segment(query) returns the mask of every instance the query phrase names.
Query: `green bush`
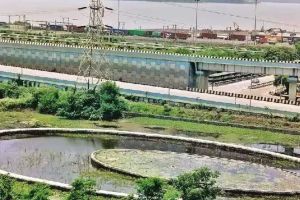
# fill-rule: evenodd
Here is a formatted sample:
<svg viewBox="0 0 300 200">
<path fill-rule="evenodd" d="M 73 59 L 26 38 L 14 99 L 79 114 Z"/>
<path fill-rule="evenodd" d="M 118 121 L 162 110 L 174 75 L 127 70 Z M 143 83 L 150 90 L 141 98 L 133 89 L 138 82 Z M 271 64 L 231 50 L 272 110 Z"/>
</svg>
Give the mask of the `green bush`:
<svg viewBox="0 0 300 200">
<path fill-rule="evenodd" d="M 38 184 L 36 184 L 29 192 L 29 194 L 25 195 L 24 200 L 49 200 L 50 194 L 51 196 L 51 191 L 49 187 L 44 185 Z"/>
<path fill-rule="evenodd" d="M 59 93 L 57 88 L 51 87 L 42 87 L 40 88 L 34 88 L 33 91 L 33 95 L 32 106 L 33 108 L 37 108 L 39 112 L 47 114 L 54 114 L 57 112 L 58 106 Z"/>
<path fill-rule="evenodd" d="M 32 98 L 30 95 L 29 97 L 25 97 L 17 99 L 8 98 L 2 99 L 0 99 L 0 110 L 4 111 L 11 110 L 20 109 L 24 109 L 31 108 L 32 106 Z"/>
<path fill-rule="evenodd" d="M 216 185 L 216 177 L 217 179 L 219 175 L 220 174 L 216 172 L 212 172 L 210 169 L 206 168 L 202 168 L 192 172 L 181 175 L 176 179 L 174 181 L 173 179 L 175 188 L 182 192 L 182 196 L 183 200 L 211 200 L 216 199 L 217 195 L 219 195 L 221 191 Z"/>
<path fill-rule="evenodd" d="M 184 54 L 192 54 L 192 51 L 188 49 L 184 48 L 179 48 L 175 50 L 175 53 Z"/>
<path fill-rule="evenodd" d="M 86 119 L 95 119 L 97 115 L 99 120 L 100 117 L 97 114 L 97 112 L 100 107 L 100 98 L 98 94 L 94 91 L 79 91 L 75 92 L 65 96 L 63 101 L 63 97 L 61 100 L 60 108 L 58 112 L 58 115 L 71 119 L 81 119 L 79 118 Z"/>
<path fill-rule="evenodd" d="M 297 53 L 295 49 L 288 47 L 270 47 L 268 48 L 267 48 L 263 55 L 264 59 L 268 60 L 283 61 L 292 61 L 297 59 Z"/>
<path fill-rule="evenodd" d="M 95 191 L 95 187 L 96 183 L 94 180 L 81 178 L 80 179 L 76 179 L 72 184 L 72 188 L 73 187 L 70 194 L 67 199 L 68 200 L 91 200 L 91 197 L 92 195 Z"/>
<path fill-rule="evenodd" d="M 163 191 L 164 183 L 161 179 L 157 178 L 148 178 L 146 179 L 141 179 L 137 181 L 137 189 L 138 199 L 141 200 L 162 200 L 164 195 L 164 189 Z"/>
<path fill-rule="evenodd" d="M 105 120 L 109 120 L 118 119 L 122 117 L 123 112 L 127 110 L 127 105 L 124 100 L 120 97 L 119 88 L 115 84 L 110 82 L 107 82 L 102 84 L 98 90 L 78 91 L 71 94 L 61 100 L 62 104 L 58 112 L 58 115 L 71 119 L 83 119 L 98 120 L 100 119 Z"/>
<path fill-rule="evenodd" d="M 49 90 L 48 93 L 45 93 L 40 96 L 38 104 L 38 110 L 40 113 L 49 114 L 55 114 L 57 112 L 58 106 L 58 101 L 59 97 L 58 92 L 57 90 Z"/>
<path fill-rule="evenodd" d="M 13 182 L 9 177 L 4 176 L 0 175 L 0 200 L 12 200 L 13 196 L 12 194 Z"/>
<path fill-rule="evenodd" d="M 0 99 L 5 98 L 19 98 L 20 94 L 21 94 L 21 90 L 20 89 L 16 83 L 0 83 Z"/>
<path fill-rule="evenodd" d="M 165 191 L 163 198 L 163 200 L 179 200 L 181 196 L 181 194 L 178 190 L 171 186 L 168 186 Z"/>
</svg>

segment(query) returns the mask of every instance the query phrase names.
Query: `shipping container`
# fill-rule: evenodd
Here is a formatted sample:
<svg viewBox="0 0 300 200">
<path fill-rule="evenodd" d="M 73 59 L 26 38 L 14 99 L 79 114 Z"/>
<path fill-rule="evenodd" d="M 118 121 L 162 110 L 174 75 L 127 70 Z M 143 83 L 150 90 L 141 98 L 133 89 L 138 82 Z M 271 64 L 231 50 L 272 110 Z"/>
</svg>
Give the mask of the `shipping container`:
<svg viewBox="0 0 300 200">
<path fill-rule="evenodd" d="M 246 41 L 249 34 L 246 32 L 233 32 L 229 34 L 229 40 L 245 41 Z"/>
<path fill-rule="evenodd" d="M 201 32 L 200 34 L 200 38 L 201 38 L 204 39 L 202 38 L 209 39 L 217 39 L 217 34 L 212 32 Z"/>
<path fill-rule="evenodd" d="M 126 35 L 124 36 L 128 35 L 128 30 L 122 29 L 118 29 L 112 28 L 111 30 L 110 28 L 110 33 L 113 35 Z"/>
<path fill-rule="evenodd" d="M 173 39 L 178 39 L 185 40 L 191 36 L 190 34 L 186 33 L 182 33 L 178 32 L 178 33 L 163 31 L 165 32 L 160 33 L 162 34 L 160 35 L 164 38 Z"/>
<path fill-rule="evenodd" d="M 145 36 L 145 31 L 143 30 L 139 30 L 133 29 L 135 30 L 128 30 L 128 35 L 131 36 Z"/>
<path fill-rule="evenodd" d="M 161 36 L 161 32 L 153 31 L 151 37 L 160 38 Z"/>
<path fill-rule="evenodd" d="M 154 31 L 145 31 L 145 32 L 144 36 L 147 37 L 151 37 L 153 32 Z"/>
</svg>

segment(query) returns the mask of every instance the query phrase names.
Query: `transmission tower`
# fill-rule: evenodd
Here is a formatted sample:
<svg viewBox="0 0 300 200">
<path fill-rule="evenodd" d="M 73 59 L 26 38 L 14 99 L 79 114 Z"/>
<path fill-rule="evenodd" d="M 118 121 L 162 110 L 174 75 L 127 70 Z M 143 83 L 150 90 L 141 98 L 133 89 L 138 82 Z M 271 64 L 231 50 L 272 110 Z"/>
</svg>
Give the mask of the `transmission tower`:
<svg viewBox="0 0 300 200">
<path fill-rule="evenodd" d="M 83 76 L 87 85 L 87 89 L 90 89 L 91 84 L 93 84 L 93 78 L 90 77 L 96 77 L 96 87 L 102 79 L 109 79 L 108 66 L 108 62 L 106 57 L 103 51 L 95 49 L 103 47 L 104 24 L 103 23 L 104 12 L 105 8 L 100 0 L 90 0 L 89 11 L 89 23 L 87 27 L 87 41 L 86 43 L 87 47 L 84 51 L 83 55 L 80 62 L 79 71 L 78 77 Z"/>
</svg>

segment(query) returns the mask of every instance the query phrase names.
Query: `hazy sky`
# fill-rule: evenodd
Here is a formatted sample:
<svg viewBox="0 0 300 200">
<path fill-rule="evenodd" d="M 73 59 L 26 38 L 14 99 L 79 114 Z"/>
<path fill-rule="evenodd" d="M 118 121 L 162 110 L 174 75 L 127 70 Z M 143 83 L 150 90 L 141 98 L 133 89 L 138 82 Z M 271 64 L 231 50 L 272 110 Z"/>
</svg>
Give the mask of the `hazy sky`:
<svg viewBox="0 0 300 200">
<path fill-rule="evenodd" d="M 176 23 L 180 27 L 189 28 L 195 26 L 195 4 L 191 3 L 166 3 L 135 1 L 122 1 L 120 11 L 121 21 L 125 23 L 125 28 L 161 28 L 164 26 L 171 26 Z M 0 9 L 0 21 L 8 21 L 7 15 L 26 14 L 28 19 L 39 20 L 62 21 L 62 18 L 70 17 L 72 23 L 83 25 L 88 23 L 88 11 L 78 11 L 77 8 L 88 4 L 88 0 L 0 0 L 1 4 Z M 226 27 L 233 26 L 233 22 L 238 23 L 242 29 L 252 29 L 254 26 L 254 6 L 250 4 L 228 4 L 202 3 L 199 9 L 199 27 L 204 28 L 225 29 Z M 270 24 L 266 21 L 282 22 L 284 24 L 295 24 L 295 27 L 284 25 L 282 26 L 291 30 L 296 29 L 300 31 L 300 4 L 261 3 L 258 9 L 258 19 L 265 19 L 265 24 L 262 20 L 258 22 L 258 28 L 264 24 L 268 27 L 278 27 L 280 24 Z M 105 23 L 109 25 L 117 26 L 117 0 L 104 0 L 105 5 L 116 9 L 113 12 L 107 11 L 105 15 Z M 17 20 L 18 17 L 14 17 L 13 20 Z"/>
</svg>

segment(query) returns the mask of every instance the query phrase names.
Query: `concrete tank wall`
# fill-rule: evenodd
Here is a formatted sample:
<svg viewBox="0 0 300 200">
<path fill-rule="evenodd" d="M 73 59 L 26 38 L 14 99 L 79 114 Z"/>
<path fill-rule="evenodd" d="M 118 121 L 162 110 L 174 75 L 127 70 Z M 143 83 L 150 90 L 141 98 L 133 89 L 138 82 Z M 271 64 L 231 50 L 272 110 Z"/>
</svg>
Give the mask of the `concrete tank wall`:
<svg viewBox="0 0 300 200">
<path fill-rule="evenodd" d="M 111 52 L 107 51 L 106 55 L 111 64 L 105 67 L 110 69 L 110 78 L 114 80 L 119 80 L 127 82 L 175 88 L 184 89 L 187 87 L 194 87 L 194 73 L 190 63 L 185 61 L 172 61 L 165 59 L 143 58 L 132 52 L 129 57 L 122 52 Z M 83 51 L 81 48 L 63 47 L 25 44 L 0 42 L 0 64 L 6 65 L 17 66 L 35 69 L 73 74 L 78 74 L 78 69 Z M 101 59 L 100 50 L 95 50 L 95 59 Z"/>
</svg>

